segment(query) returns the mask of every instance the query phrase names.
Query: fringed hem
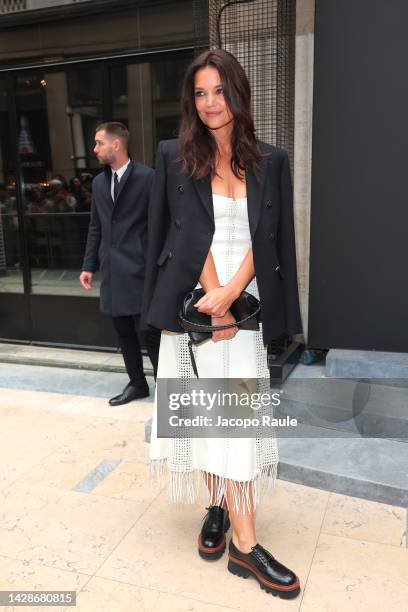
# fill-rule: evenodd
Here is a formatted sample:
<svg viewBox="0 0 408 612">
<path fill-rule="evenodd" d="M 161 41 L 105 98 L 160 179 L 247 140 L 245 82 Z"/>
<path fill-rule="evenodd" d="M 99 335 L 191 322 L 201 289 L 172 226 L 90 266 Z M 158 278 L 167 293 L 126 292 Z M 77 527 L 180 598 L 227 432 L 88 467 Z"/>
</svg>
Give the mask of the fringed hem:
<svg viewBox="0 0 408 612">
<path fill-rule="evenodd" d="M 216 505 L 221 506 L 224 500 L 228 501 L 228 497 L 232 497 L 234 513 L 245 514 L 255 511 L 264 495 L 270 495 L 274 493 L 277 475 L 278 462 L 264 466 L 261 470 L 252 480 L 240 481 L 209 473 L 203 470 L 195 469 L 189 472 L 175 471 L 171 469 L 171 458 L 161 458 L 149 461 L 149 479 L 152 484 L 164 485 L 168 478 L 168 489 L 170 500 L 174 504 L 186 503 L 193 504 L 198 502 L 203 497 L 207 499 L 206 505 Z"/>
</svg>

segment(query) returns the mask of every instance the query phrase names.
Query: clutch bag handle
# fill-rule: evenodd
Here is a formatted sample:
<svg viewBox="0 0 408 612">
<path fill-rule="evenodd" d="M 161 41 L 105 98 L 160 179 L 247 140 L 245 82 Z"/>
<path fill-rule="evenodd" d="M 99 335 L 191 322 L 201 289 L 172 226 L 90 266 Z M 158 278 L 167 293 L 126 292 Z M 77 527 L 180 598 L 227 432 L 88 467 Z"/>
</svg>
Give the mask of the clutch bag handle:
<svg viewBox="0 0 408 612">
<path fill-rule="evenodd" d="M 222 325 L 208 325 L 190 322 L 182 316 L 182 314 L 179 315 L 181 321 L 187 325 L 190 331 L 197 331 L 206 332 L 219 331 L 235 327 L 238 327 L 243 324 L 247 321 L 255 317 L 259 314 L 261 310 L 260 304 L 257 309 L 252 313 L 246 317 L 240 320 L 233 323 Z"/>
</svg>

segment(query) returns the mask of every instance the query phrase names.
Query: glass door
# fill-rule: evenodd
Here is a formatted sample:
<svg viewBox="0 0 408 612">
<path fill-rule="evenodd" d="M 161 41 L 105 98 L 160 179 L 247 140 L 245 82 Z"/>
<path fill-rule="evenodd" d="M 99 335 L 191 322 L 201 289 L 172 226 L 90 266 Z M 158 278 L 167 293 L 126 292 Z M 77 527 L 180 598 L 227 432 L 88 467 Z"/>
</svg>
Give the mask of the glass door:
<svg viewBox="0 0 408 612">
<path fill-rule="evenodd" d="M 137 162 L 153 166 L 158 140 L 176 137 L 180 113 L 179 101 L 181 82 L 186 66 L 191 59 L 191 53 L 169 53 L 136 58 L 106 61 L 49 69 L 15 72 L 0 81 L 0 337 L 38 342 L 108 347 L 117 345 L 110 321 L 99 312 L 99 277 L 95 274 L 92 292 L 82 290 L 79 281 L 89 225 L 93 177 L 103 170 L 93 154 L 95 127 L 103 121 L 114 120 L 124 122 L 130 130 L 130 155 Z"/>
<path fill-rule="evenodd" d="M 95 126 L 102 121 L 102 96 L 100 70 L 97 67 L 63 72 L 27 74 L 16 78 L 16 99 L 18 152 L 23 184 L 23 206 L 28 247 L 31 293 L 50 295 L 80 295 L 84 297 L 98 297 L 98 282 L 97 278 L 92 292 L 83 292 L 78 281 L 85 248 L 90 212 L 92 178 L 100 169 L 93 153 Z"/>
<path fill-rule="evenodd" d="M 0 86 L 0 294 L 9 293 L 23 293 L 24 289 L 20 250 L 19 231 L 19 224 L 16 191 L 16 171 L 11 154 L 12 144 L 8 107 L 7 83 L 6 79 L 0 79 Z"/>
</svg>

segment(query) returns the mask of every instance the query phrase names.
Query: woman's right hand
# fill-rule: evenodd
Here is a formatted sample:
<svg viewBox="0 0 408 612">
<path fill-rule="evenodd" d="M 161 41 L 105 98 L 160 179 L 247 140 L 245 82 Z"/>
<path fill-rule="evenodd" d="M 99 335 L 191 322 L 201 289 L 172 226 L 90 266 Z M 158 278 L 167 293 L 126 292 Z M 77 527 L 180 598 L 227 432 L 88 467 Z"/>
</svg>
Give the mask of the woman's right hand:
<svg viewBox="0 0 408 612">
<path fill-rule="evenodd" d="M 217 342 L 223 340 L 228 340 L 233 338 L 239 330 L 238 327 L 230 327 L 232 328 L 212 332 L 212 341 Z M 220 325 L 224 325 L 233 323 L 237 320 L 233 316 L 229 310 L 228 310 L 223 317 L 211 317 L 211 324 L 216 326 Z"/>
</svg>

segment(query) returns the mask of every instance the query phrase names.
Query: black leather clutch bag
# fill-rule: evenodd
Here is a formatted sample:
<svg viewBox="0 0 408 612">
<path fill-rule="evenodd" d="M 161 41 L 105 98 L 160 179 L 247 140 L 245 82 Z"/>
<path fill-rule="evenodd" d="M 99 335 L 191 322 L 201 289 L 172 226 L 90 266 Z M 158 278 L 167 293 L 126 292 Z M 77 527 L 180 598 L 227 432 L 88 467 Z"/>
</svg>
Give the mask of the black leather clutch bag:
<svg viewBox="0 0 408 612">
<path fill-rule="evenodd" d="M 197 345 L 212 337 L 212 331 L 223 330 L 234 327 L 246 330 L 259 330 L 259 323 L 261 319 L 261 307 L 259 301 L 250 293 L 243 291 L 240 295 L 231 305 L 230 310 L 236 321 L 235 323 L 217 326 L 211 324 L 211 316 L 205 313 L 198 311 L 194 306 L 205 294 L 204 290 L 200 288 L 188 292 L 185 297 L 179 315 L 180 323 L 184 330 L 189 336 L 189 346 L 190 356 L 193 367 L 194 373 L 198 377 L 197 369 L 192 349 L 192 344 Z"/>
</svg>

